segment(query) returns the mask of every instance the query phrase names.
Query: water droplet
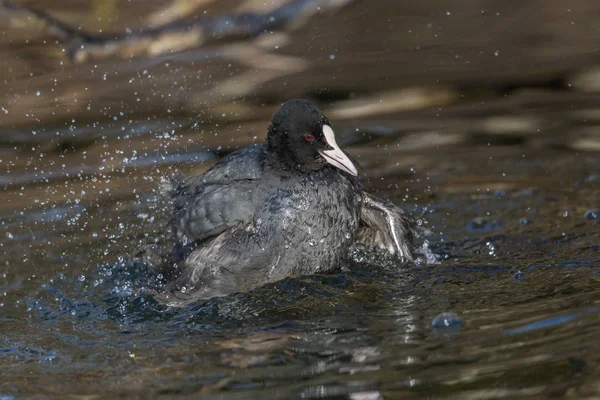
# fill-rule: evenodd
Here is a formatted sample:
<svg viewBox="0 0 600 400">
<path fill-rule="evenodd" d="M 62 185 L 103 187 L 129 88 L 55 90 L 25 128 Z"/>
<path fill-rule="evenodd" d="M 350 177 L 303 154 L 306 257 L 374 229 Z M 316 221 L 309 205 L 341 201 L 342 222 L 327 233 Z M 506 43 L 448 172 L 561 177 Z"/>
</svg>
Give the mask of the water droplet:
<svg viewBox="0 0 600 400">
<path fill-rule="evenodd" d="M 425 239 L 420 249 L 421 254 L 425 256 L 425 260 L 427 264 L 427 265 L 431 265 L 440 264 L 440 256 L 437 254 L 433 253 L 433 252 L 429 246 L 429 241 Z M 447 254 L 445 258 L 449 257 L 448 256 Z"/>
<path fill-rule="evenodd" d="M 84 282 L 86 278 L 85 275 L 80 275 L 78 278 L 78 279 L 80 282 Z"/>
<path fill-rule="evenodd" d="M 495 254 L 495 249 L 494 245 L 490 242 L 487 242 L 486 245 L 488 248 L 488 254 L 492 256 L 496 255 Z"/>
<path fill-rule="evenodd" d="M 585 212 L 584 217 L 587 220 L 596 220 L 600 219 L 600 210 L 589 210 Z"/>
<path fill-rule="evenodd" d="M 36 93 L 36 97 L 37 95 L 38 97 L 42 94 L 41 93 L 40 91 L 36 91 L 35 95 Z"/>
<path fill-rule="evenodd" d="M 330 54 L 329 57 L 330 60 L 334 60 L 335 59 L 335 55 L 334 54 Z"/>
</svg>

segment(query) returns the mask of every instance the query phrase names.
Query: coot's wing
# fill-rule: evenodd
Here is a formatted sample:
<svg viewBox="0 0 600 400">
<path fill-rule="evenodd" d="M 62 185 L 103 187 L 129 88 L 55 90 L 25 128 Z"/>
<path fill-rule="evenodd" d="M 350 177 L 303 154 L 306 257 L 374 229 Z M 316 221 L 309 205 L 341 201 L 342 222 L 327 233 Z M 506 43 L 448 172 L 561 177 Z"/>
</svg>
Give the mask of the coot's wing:
<svg viewBox="0 0 600 400">
<path fill-rule="evenodd" d="M 191 249 L 184 257 L 177 260 L 166 269 L 167 273 L 171 275 L 170 281 L 162 288 L 166 291 L 161 298 L 166 303 L 171 306 L 182 306 L 202 298 L 208 298 L 226 295 L 238 291 L 246 291 L 274 280 L 281 279 L 276 268 L 281 261 L 281 255 L 277 248 L 284 248 L 279 243 L 280 238 L 274 238 L 270 243 L 263 239 L 266 232 L 248 233 L 245 224 L 239 222 L 234 224 L 220 234 L 206 239 L 201 245 Z M 271 249 L 268 244 L 273 245 Z"/>
<path fill-rule="evenodd" d="M 383 248 L 403 261 L 413 261 L 415 254 L 415 237 L 416 225 L 411 217 L 400 208 L 391 203 L 363 191 L 363 196 L 361 206 L 360 224 L 357 236 L 357 241 L 368 246 Z"/>
<path fill-rule="evenodd" d="M 197 242 L 221 233 L 239 222 L 248 223 L 252 220 L 255 210 L 253 196 L 257 182 L 262 173 L 265 152 L 265 148 L 262 144 L 243 148 L 227 156 L 202 175 L 176 180 L 173 184 L 171 192 L 174 206 L 174 213 L 172 222 L 175 233 L 181 239 L 185 236 L 190 242 Z"/>
</svg>

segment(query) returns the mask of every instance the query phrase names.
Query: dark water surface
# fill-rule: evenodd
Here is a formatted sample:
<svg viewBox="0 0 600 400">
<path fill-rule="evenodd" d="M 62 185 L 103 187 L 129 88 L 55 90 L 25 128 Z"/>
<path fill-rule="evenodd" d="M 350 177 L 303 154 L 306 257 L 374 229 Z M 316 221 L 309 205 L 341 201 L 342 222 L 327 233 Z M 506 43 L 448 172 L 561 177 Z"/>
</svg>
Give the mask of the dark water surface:
<svg viewBox="0 0 600 400">
<path fill-rule="evenodd" d="M 0 27 L 0 256 L 0 399 L 86 398 L 347 399 L 444 398 L 448 399 L 541 398 L 598 398 L 600 394 L 600 98 L 600 3 L 593 1 L 542 1 L 527 2 L 483 1 L 400 4 L 389 1 L 357 2 L 333 15 L 322 15 L 280 40 L 281 49 L 270 51 L 290 74 L 228 58 L 240 48 L 221 47 L 183 52 L 154 59 L 114 60 L 73 65 L 62 56 L 61 47 L 34 32 L 5 24 Z M 139 245 L 165 242 L 168 207 L 158 194 L 161 178 L 176 170 L 198 174 L 234 148 L 261 140 L 276 103 L 296 95 L 314 99 L 333 120 L 340 140 L 364 167 L 373 190 L 412 211 L 429 231 L 427 258 L 406 266 L 380 255 L 358 251 L 339 273 L 291 278 L 254 291 L 200 302 L 183 309 L 171 309 L 157 303 L 145 290 L 149 283 L 142 264 L 131 259 Z M 59 2 L 21 1 L 16 3 L 46 8 L 65 21 L 91 29 L 115 30 L 147 26 L 149 16 L 167 3 L 150 1 Z M 209 16 L 234 8 L 234 1 L 206 5 Z"/>
</svg>

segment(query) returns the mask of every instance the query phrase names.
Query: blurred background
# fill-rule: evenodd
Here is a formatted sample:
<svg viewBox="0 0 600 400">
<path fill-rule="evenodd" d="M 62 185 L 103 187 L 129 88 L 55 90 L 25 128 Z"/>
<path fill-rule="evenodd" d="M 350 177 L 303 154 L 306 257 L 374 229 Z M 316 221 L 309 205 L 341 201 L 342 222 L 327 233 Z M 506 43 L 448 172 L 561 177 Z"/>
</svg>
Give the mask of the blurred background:
<svg viewBox="0 0 600 400">
<path fill-rule="evenodd" d="M 416 4 L 405 2 L 315 1 L 314 8 L 323 5 L 321 12 L 302 12 L 302 7 L 293 8 L 289 24 L 242 39 L 234 33 L 214 41 L 191 40 L 188 33 L 221 16 L 247 13 L 266 14 L 287 4 L 283 1 L 221 1 L 199 0 L 151 1 L 63 1 L 53 4 L 41 1 L 17 1 L 1 3 L 0 71 L 3 78 L 0 116 L 2 168 L 0 183 L 5 184 L 3 211 L 34 204 L 33 193 L 52 186 L 50 202 L 65 201 L 64 193 L 55 188 L 77 176 L 81 186 L 94 177 L 113 175 L 106 194 L 88 192 L 87 199 L 102 200 L 130 194 L 132 175 L 143 174 L 167 163 L 203 164 L 208 157 L 264 138 L 265 128 L 276 105 L 290 98 L 303 97 L 316 101 L 333 120 L 344 143 L 360 149 L 365 139 L 384 142 L 402 154 L 379 161 L 415 166 L 414 152 L 480 145 L 516 145 L 544 153 L 544 149 L 560 147 L 585 152 L 599 150 L 600 30 L 600 5 L 594 1 L 579 0 L 566 4 L 561 1 L 433 1 Z M 29 11 L 38 10 L 99 42 L 88 52 L 80 37 L 64 35 Z M 386 171 L 367 168 L 370 173 L 382 174 Z"/>
<path fill-rule="evenodd" d="M 449 398 L 542 398 L 551 395 L 579 398 L 598 396 L 598 314 L 600 134 L 600 3 L 596 0 L 489 0 L 404 2 L 387 0 L 60 0 L 0 0 L 0 277 L 0 320 L 7 339 L 0 346 L 0 398 L 95 394 L 134 396 L 204 395 L 243 399 L 258 393 L 269 398 L 340 398 L 367 399 L 431 396 Z M 175 171 L 198 174 L 235 148 L 264 140 L 267 124 L 279 103 L 298 96 L 314 101 L 333 122 L 339 142 L 363 165 L 368 186 L 412 211 L 432 233 L 427 246 L 434 251 L 415 268 L 409 270 L 357 255 L 346 275 L 291 280 L 248 296 L 240 295 L 168 314 L 140 291 L 130 258 L 140 246 L 168 241 L 165 225 L 169 210 L 157 194 L 161 179 Z M 455 310 L 463 331 L 450 342 L 431 331 L 435 315 Z"/>
</svg>

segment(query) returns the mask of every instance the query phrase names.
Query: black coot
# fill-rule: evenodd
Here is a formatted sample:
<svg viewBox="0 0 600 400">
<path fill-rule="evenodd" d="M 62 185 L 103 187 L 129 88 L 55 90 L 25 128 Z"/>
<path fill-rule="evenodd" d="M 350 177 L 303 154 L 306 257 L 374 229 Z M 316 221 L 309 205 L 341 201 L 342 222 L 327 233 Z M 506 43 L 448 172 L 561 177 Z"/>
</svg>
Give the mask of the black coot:
<svg viewBox="0 0 600 400">
<path fill-rule="evenodd" d="M 339 267 L 355 242 L 384 248 L 402 260 L 413 260 L 414 249 L 412 219 L 396 206 L 367 193 L 358 181 L 355 163 L 337 145 L 331 123 L 312 103 L 304 100 L 293 100 L 280 105 L 268 129 L 267 143 L 247 146 L 227 156 L 202 175 L 176 180 L 170 189 L 174 205 L 173 228 L 179 243 L 163 260 L 161 267 L 164 276 L 168 278 L 167 290 L 161 297 L 172 305 L 181 305 L 197 299 L 224 295 L 238 291 L 245 291 L 289 276 L 329 271 Z"/>
</svg>

